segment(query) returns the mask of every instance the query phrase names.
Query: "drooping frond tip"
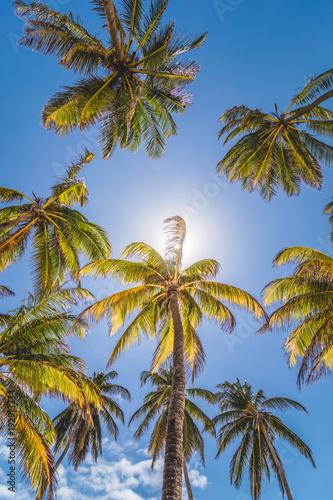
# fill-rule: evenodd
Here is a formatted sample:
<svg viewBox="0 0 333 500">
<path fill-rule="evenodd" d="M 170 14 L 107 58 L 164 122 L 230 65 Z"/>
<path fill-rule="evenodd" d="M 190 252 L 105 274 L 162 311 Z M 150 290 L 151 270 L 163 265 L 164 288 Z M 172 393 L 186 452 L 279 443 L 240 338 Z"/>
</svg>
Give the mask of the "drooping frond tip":
<svg viewBox="0 0 333 500">
<path fill-rule="evenodd" d="M 163 223 L 165 224 L 164 233 L 166 234 L 165 249 L 165 257 L 178 264 L 181 262 L 183 245 L 186 235 L 186 225 L 184 220 L 179 216 L 174 216 L 164 220 Z"/>
</svg>

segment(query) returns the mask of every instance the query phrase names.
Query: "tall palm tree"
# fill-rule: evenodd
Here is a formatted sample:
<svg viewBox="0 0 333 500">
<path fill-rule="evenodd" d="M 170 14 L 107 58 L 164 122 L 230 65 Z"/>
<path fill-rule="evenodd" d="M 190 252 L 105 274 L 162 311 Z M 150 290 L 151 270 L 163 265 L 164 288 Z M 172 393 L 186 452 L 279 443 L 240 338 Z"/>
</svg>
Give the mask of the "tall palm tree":
<svg viewBox="0 0 333 500">
<path fill-rule="evenodd" d="M 274 259 L 273 264 L 278 266 L 292 263 L 297 264 L 293 275 L 271 281 L 263 290 L 264 301 L 265 305 L 280 304 L 279 308 L 271 314 L 270 318 L 259 332 L 264 332 L 276 326 L 292 329 L 285 342 L 285 348 L 291 366 L 295 366 L 300 359 L 300 367 L 297 381 L 300 386 L 303 382 L 311 383 L 328 374 L 332 374 L 333 364 L 333 336 L 332 332 L 333 320 L 333 307 L 332 303 L 333 291 L 333 258 L 323 253 L 313 249 L 304 247 L 291 247 L 280 251 Z"/>
<path fill-rule="evenodd" d="M 157 372 L 146 371 L 142 372 L 140 378 L 142 386 L 149 382 L 156 389 L 145 396 L 144 403 L 132 416 L 129 422 L 129 426 L 133 421 L 144 417 L 134 435 L 135 439 L 139 439 L 143 434 L 147 432 L 153 421 L 157 418 L 151 434 L 148 451 L 152 457 L 152 469 L 157 458 L 161 456 L 165 448 L 166 434 L 166 427 L 170 403 L 173 377 L 172 374 L 172 366 L 167 369 L 161 369 Z M 186 465 L 196 451 L 199 453 L 201 460 L 204 466 L 204 442 L 201 433 L 196 424 L 196 421 L 204 425 L 213 435 L 213 429 L 211 420 L 190 398 L 200 397 L 209 403 L 215 403 L 215 397 L 213 393 L 205 389 L 193 388 L 185 388 L 185 406 L 183 430 L 183 452 L 184 456 L 183 467 L 184 476 L 189 500 L 193 500 L 193 496 Z"/>
<path fill-rule="evenodd" d="M 276 436 L 287 441 L 314 464 L 311 451 L 303 441 L 276 416 L 271 412 L 275 410 L 283 411 L 293 408 L 306 412 L 305 408 L 300 404 L 290 399 L 281 397 L 266 398 L 265 393 L 261 390 L 254 394 L 252 386 L 245 381 L 242 386 L 238 378 L 235 383 L 225 382 L 217 386 L 219 390 L 216 395 L 221 413 L 212 420 L 215 425 L 220 426 L 217 437 L 218 447 L 217 457 L 231 444 L 241 436 L 241 441 L 230 463 L 230 479 L 236 488 L 240 487 L 244 472 L 248 467 L 252 498 L 256 500 L 260 497 L 262 479 L 264 475 L 270 480 L 270 468 L 274 473 L 278 480 L 281 492 L 287 495 L 288 500 L 293 499 L 286 477 L 284 468 L 275 445 Z"/>
<path fill-rule="evenodd" d="M 85 321 L 70 313 L 70 307 L 79 305 L 84 300 L 91 297 L 89 293 L 82 289 L 55 289 L 50 293 L 32 295 L 18 308 L 0 316 L 0 428 L 5 437 L 16 439 L 17 455 L 24 478 L 28 477 L 39 498 L 43 497 L 49 488 L 48 498 L 53 498 L 55 484 L 54 461 L 50 446 L 55 436 L 54 428 L 52 422 L 39 403 L 44 395 L 60 398 L 66 401 L 75 401 L 77 405 L 85 406 L 89 403 L 99 406 L 99 391 L 85 375 L 85 365 L 83 361 L 71 355 L 65 340 L 68 335 L 85 336 L 88 327 Z"/>
<path fill-rule="evenodd" d="M 143 335 L 149 338 L 158 338 L 158 344 L 153 358 L 152 371 L 157 371 L 172 355 L 173 371 L 173 380 L 168 418 L 164 465 L 164 473 L 162 499 L 180 499 L 182 490 L 183 428 L 185 397 L 185 363 L 195 376 L 203 366 L 205 357 L 202 345 L 197 332 L 204 316 L 214 320 L 226 331 L 231 331 L 235 324 L 235 318 L 224 302 L 246 309 L 260 320 L 265 314 L 261 306 L 251 295 L 236 287 L 212 281 L 219 271 L 219 264 L 214 260 L 208 259 L 199 261 L 181 271 L 183 241 L 186 234 L 185 222 L 181 217 L 176 216 L 165 220 L 166 238 L 165 259 L 149 245 L 141 242 L 131 244 L 125 248 L 120 259 L 105 259 L 88 264 L 81 271 L 81 275 L 108 276 L 121 281 L 125 284 L 138 283 L 135 287 L 116 293 L 97 302 L 83 313 L 98 321 L 107 314 L 111 324 L 110 335 L 114 335 L 124 324 L 131 315 L 136 314 L 117 342 L 109 361 L 111 364 L 129 345 L 139 343 Z"/>
<path fill-rule="evenodd" d="M 121 386 L 109 382 L 118 376 L 117 372 L 111 371 L 106 373 L 100 372 L 94 372 L 91 380 L 97 388 L 100 395 L 100 405 L 98 409 L 94 404 L 90 403 L 84 408 L 74 402 L 62 412 L 53 420 L 56 434 L 54 450 L 56 453 L 63 448 L 62 452 L 56 463 L 54 470 L 56 470 L 70 449 L 69 462 L 74 465 L 75 471 L 85 459 L 90 449 L 96 462 L 97 462 L 98 456 L 102 454 L 102 432 L 101 423 L 103 422 L 111 436 L 116 439 L 119 431 L 114 418 L 118 418 L 124 425 L 124 415 L 118 403 L 109 396 L 118 395 L 125 399 L 130 400 L 130 394 L 128 390 Z"/>
<path fill-rule="evenodd" d="M 66 174 L 59 177 L 57 182 L 51 188 L 50 196 L 44 199 L 34 194 L 30 197 L 18 191 L 0 186 L 0 201 L 4 203 L 17 202 L 24 202 L 19 205 L 3 207 L 0 211 L 0 272 L 20 258 L 24 252 L 30 237 L 33 241 L 33 275 L 36 288 L 48 287 L 52 284 L 59 283 L 63 281 L 68 270 L 73 280 L 78 280 L 79 258 L 83 255 L 92 260 L 109 257 L 111 249 L 106 232 L 99 226 L 89 221 L 78 211 L 71 208 L 79 202 L 82 207 L 88 202 L 88 191 L 85 185 L 84 179 L 77 179 L 77 175 L 85 164 L 92 160 L 93 155 L 87 151 L 85 155 L 78 158 L 77 162 L 66 169 Z"/>
<path fill-rule="evenodd" d="M 288 195 L 298 195 L 300 191 L 302 182 L 313 188 L 321 189 L 323 178 L 321 163 L 331 167 L 333 160 L 333 147 L 316 138 L 313 134 L 326 138 L 333 137 L 333 111 L 322 106 L 321 103 L 333 96 L 332 84 L 333 80 L 333 69 L 310 81 L 291 101 L 289 108 L 284 112 L 280 112 L 275 104 L 275 113 L 265 113 L 258 109 L 251 109 L 243 105 L 234 107 L 224 112 L 220 120 L 223 126 L 219 133 L 219 138 L 226 134 L 225 144 L 234 139 L 238 139 L 218 164 L 217 168 L 220 175 L 226 175 L 229 182 L 241 181 L 243 189 L 250 192 L 258 191 L 263 198 L 269 200 L 275 195 L 278 188 L 282 188 Z"/>
<path fill-rule="evenodd" d="M 136 152 L 143 140 L 149 157 L 158 157 L 163 153 L 166 138 L 177 133 L 172 113 L 182 113 L 191 102 L 191 95 L 186 89 L 186 85 L 193 81 L 200 67 L 197 62 L 179 58 L 179 55 L 199 47 L 205 39 L 206 33 L 196 38 L 185 36 L 175 28 L 174 23 L 161 24 L 163 15 L 168 5 L 168 0 L 152 0 L 149 11 L 145 12 L 143 0 L 120 0 L 121 10 L 119 16 L 112 0 L 91 0 L 108 32 L 106 40 L 97 35 L 90 34 L 79 17 L 74 18 L 71 12 L 66 16 L 49 8 L 44 4 L 33 2 L 28 5 L 20 0 L 16 0 L 14 4 L 17 15 L 26 19 L 25 33 L 20 43 L 41 52 L 54 55 L 60 59 L 59 64 L 79 74 L 80 78 L 77 83 L 54 95 L 43 108 L 42 121 L 46 129 L 54 129 L 58 135 L 66 135 L 77 127 L 84 130 L 100 122 L 100 139 L 104 158 L 109 157 L 118 144 L 123 148 Z"/>
</svg>

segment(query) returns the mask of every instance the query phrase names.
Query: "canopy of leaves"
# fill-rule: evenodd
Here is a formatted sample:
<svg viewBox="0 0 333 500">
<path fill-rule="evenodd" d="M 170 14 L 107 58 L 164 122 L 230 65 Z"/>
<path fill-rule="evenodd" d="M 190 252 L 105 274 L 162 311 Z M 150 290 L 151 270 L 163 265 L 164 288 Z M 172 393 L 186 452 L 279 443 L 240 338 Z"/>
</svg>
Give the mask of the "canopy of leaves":
<svg viewBox="0 0 333 500">
<path fill-rule="evenodd" d="M 94 8 L 101 18 L 102 26 L 110 28 L 106 38 L 89 33 L 79 16 L 74 17 L 71 12 L 67 15 L 55 11 L 40 2 L 25 3 L 21 0 L 14 1 L 16 14 L 26 20 L 23 37 L 19 43 L 42 53 L 54 55 L 59 59 L 59 64 L 79 74 L 80 78 L 75 84 L 54 95 L 47 103 L 42 112 L 42 122 L 47 129 L 54 129 L 58 135 L 65 135 L 77 128 L 83 130 L 100 123 L 100 140 L 104 159 L 109 157 L 118 146 L 135 152 L 143 141 L 149 157 L 160 157 L 165 147 L 165 139 L 177 133 L 172 113 L 182 113 L 192 101 L 191 95 L 185 87 L 193 81 L 199 69 L 199 63 L 179 56 L 202 45 L 207 34 L 196 37 L 183 35 L 172 23 L 163 24 L 162 19 L 169 0 L 153 0 L 147 10 L 143 0 L 130 1 L 120 0 L 120 13 L 116 12 L 113 2 L 108 2 L 116 20 L 110 24 L 110 16 L 106 15 L 102 0 L 93 0 Z"/>
<path fill-rule="evenodd" d="M 322 164 L 331 166 L 333 161 L 333 147 L 315 137 L 320 136 L 326 139 L 333 137 L 333 112 L 319 104 L 333 96 L 333 89 L 318 97 L 322 90 L 330 88 L 332 81 L 332 71 L 330 71 L 324 85 L 319 77 L 310 83 L 298 94 L 292 100 L 287 112 L 279 113 L 275 104 L 275 112 L 270 114 L 265 113 L 258 109 L 251 109 L 243 105 L 234 107 L 224 112 L 220 120 L 223 126 L 219 133 L 219 138 L 225 135 L 224 145 L 236 138 L 236 142 L 217 165 L 219 175 L 226 175 L 229 182 L 241 181 L 243 189 L 249 192 L 258 191 L 263 198 L 270 200 L 280 187 L 290 196 L 299 194 L 302 182 L 313 188 L 321 189 L 323 180 Z M 303 102 L 309 102 L 308 106 L 303 106 Z"/>
<path fill-rule="evenodd" d="M 65 340 L 70 334 L 82 337 L 86 334 L 88 326 L 85 321 L 70 313 L 70 308 L 92 298 L 90 293 L 82 289 L 54 289 L 49 293 L 41 293 L 27 298 L 18 309 L 0 315 L 0 426 L 3 436 L 10 436 L 13 415 L 15 420 L 15 436 L 19 463 L 23 473 L 23 478 L 29 478 L 30 483 L 40 498 L 48 493 L 48 498 L 53 498 L 56 481 L 53 473 L 54 461 L 50 448 L 55 435 L 54 427 L 49 417 L 40 405 L 41 397 L 46 396 L 60 398 L 65 401 L 74 401 L 81 407 L 90 404 L 99 405 L 98 391 L 85 375 L 85 366 L 82 360 L 72 355 Z"/>
<path fill-rule="evenodd" d="M 265 305 L 282 304 L 270 317 L 268 321 L 260 331 L 267 331 L 275 326 L 292 329 L 286 340 L 284 347 L 289 358 L 290 365 L 295 366 L 299 360 L 298 384 L 311 383 L 323 377 L 332 373 L 333 363 L 333 337 L 332 333 L 333 319 L 333 258 L 314 249 L 303 247 L 291 247 L 280 251 L 274 259 L 274 264 L 279 266 L 285 264 L 297 264 L 294 273 L 289 276 L 275 280 L 268 284 L 263 291 Z"/>
<path fill-rule="evenodd" d="M 141 385 L 145 385 L 148 381 L 156 389 L 144 397 L 144 403 L 133 415 L 130 420 L 129 424 L 136 420 L 142 418 L 142 421 L 134 435 L 137 440 L 146 432 L 155 420 L 155 424 L 151 434 L 148 451 L 152 457 L 152 468 L 156 459 L 162 455 L 165 446 L 167 425 L 168 411 L 171 397 L 172 379 L 172 367 L 165 370 L 161 369 L 158 373 L 146 371 L 142 372 L 141 377 Z M 201 424 L 213 433 L 212 423 L 208 416 L 192 401 L 192 398 L 200 397 L 209 403 L 215 403 L 215 395 L 208 390 L 196 388 L 190 388 L 186 390 L 183 435 L 183 444 L 184 456 L 187 461 L 191 458 L 194 452 L 198 452 L 204 465 L 204 442 L 197 423 Z"/>
<path fill-rule="evenodd" d="M 33 246 L 32 257 L 32 272 L 36 289 L 46 288 L 53 284 L 62 284 L 69 270 L 72 279 L 78 281 L 78 274 L 80 265 L 79 260 L 81 256 L 85 256 L 89 261 L 109 257 L 111 249 L 106 232 L 99 226 L 89 221 L 78 211 L 71 208 L 78 203 L 83 207 L 88 202 L 88 191 L 85 185 L 84 179 L 78 179 L 77 175 L 85 164 L 91 161 L 93 155 L 87 151 L 84 155 L 78 158 L 77 162 L 66 169 L 65 175 L 58 177 L 58 181 L 51 187 L 49 197 L 43 199 L 33 194 L 31 198 L 24 194 L 12 189 L 0 187 L 0 201 L 7 204 L 13 201 L 24 203 L 5 207 L 0 210 L 0 272 L 22 257 L 31 238 Z"/>
<path fill-rule="evenodd" d="M 62 412 L 53 420 L 56 436 L 54 449 L 56 453 L 63 448 L 69 443 L 69 463 L 73 464 L 75 471 L 85 459 L 90 450 L 95 461 L 97 461 L 98 456 L 102 454 L 102 422 L 110 435 L 116 439 L 118 434 L 118 429 L 115 418 L 120 420 L 124 425 L 124 415 L 119 405 L 111 396 L 119 396 L 130 401 L 130 395 L 128 391 L 121 386 L 109 382 L 117 377 L 117 372 L 113 371 L 107 373 L 100 372 L 94 373 L 91 380 L 92 385 L 96 387 L 96 391 L 99 395 L 99 408 L 91 402 L 83 407 L 74 402 Z"/>
<path fill-rule="evenodd" d="M 109 361 L 111 363 L 130 345 L 139 343 L 143 336 L 152 339 L 157 337 L 158 343 L 153 359 L 152 370 L 155 371 L 166 363 L 172 354 L 174 333 L 172 317 L 169 306 L 170 293 L 176 291 L 184 332 L 186 365 L 195 377 L 203 367 L 205 360 L 205 354 L 197 330 L 201 325 L 203 317 L 214 320 L 225 332 L 231 332 L 235 324 L 235 318 L 226 303 L 248 311 L 259 320 L 265 316 L 264 308 L 248 293 L 233 286 L 213 281 L 219 270 L 219 263 L 210 259 L 201 260 L 181 271 L 181 260 L 183 240 L 185 233 L 185 223 L 178 215 L 165 221 L 168 229 L 166 251 L 170 253 L 172 260 L 163 258 L 157 251 L 147 244 L 140 242 L 131 244 L 125 248 L 120 259 L 105 259 L 88 264 L 81 271 L 81 276 L 109 277 L 125 284 L 136 283 L 135 287 L 126 289 L 101 300 L 86 309 L 84 313 L 96 321 L 107 315 L 110 323 L 110 335 L 113 335 L 121 329 L 126 321 L 129 321 L 114 349 Z M 174 231 L 173 236 L 170 232 L 173 226 Z M 172 242 L 174 246 L 171 252 Z"/>
</svg>

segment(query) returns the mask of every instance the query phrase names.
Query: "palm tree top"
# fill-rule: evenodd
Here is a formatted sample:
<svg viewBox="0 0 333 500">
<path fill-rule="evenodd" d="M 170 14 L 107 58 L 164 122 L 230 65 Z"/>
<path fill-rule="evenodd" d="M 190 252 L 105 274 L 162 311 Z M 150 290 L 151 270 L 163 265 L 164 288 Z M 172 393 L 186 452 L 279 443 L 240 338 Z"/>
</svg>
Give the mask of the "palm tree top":
<svg viewBox="0 0 333 500">
<path fill-rule="evenodd" d="M 321 189 L 323 181 L 323 176 L 321 164 L 331 166 L 333 162 L 333 147 L 318 139 L 314 135 L 329 138 L 333 136 L 333 111 L 320 104 L 333 96 L 332 83 L 332 69 L 325 80 L 321 75 L 307 84 L 291 101 L 290 105 L 286 111 L 280 113 L 275 103 L 275 112 L 265 113 L 258 109 L 251 109 L 243 105 L 236 106 L 224 112 L 220 120 L 223 124 L 218 137 L 226 136 L 224 145 L 237 138 L 236 142 L 220 161 L 217 168 L 220 175 L 226 174 L 229 182 L 241 181 L 243 189 L 250 192 L 258 191 L 262 197 L 269 201 L 276 193 L 278 188 L 282 188 L 288 195 L 299 195 L 302 181 L 309 187 Z"/>
<path fill-rule="evenodd" d="M 186 364 L 194 376 L 203 368 L 205 357 L 202 345 L 197 332 L 204 316 L 215 320 L 222 330 L 228 332 L 234 328 L 235 319 L 225 302 L 247 310 L 259 320 L 266 315 L 263 308 L 251 295 L 238 288 L 225 284 L 212 281 L 218 274 L 220 267 L 217 261 L 210 259 L 202 259 L 184 269 L 180 268 L 184 238 L 186 234 L 185 221 L 177 215 L 165 220 L 166 236 L 166 258 L 149 245 L 142 242 L 135 242 L 125 248 L 119 259 L 105 259 L 93 262 L 82 267 L 81 276 L 108 277 L 126 284 L 137 284 L 132 288 L 126 289 L 99 301 L 86 309 L 83 314 L 90 315 L 92 320 L 98 321 L 107 314 L 110 322 L 110 335 L 113 335 L 123 327 L 125 321 L 136 313 L 136 317 L 131 320 L 114 349 L 109 362 L 113 362 L 117 356 L 133 343 L 139 343 L 143 334 L 149 338 L 158 337 L 159 342 L 153 358 L 152 370 L 156 371 L 159 367 L 164 365 L 172 354 L 174 327 L 170 312 L 170 303 L 173 296 L 178 301 L 185 335 L 185 352 Z"/>
<path fill-rule="evenodd" d="M 100 403 L 99 390 L 86 375 L 86 364 L 79 358 L 72 355 L 66 340 L 71 334 L 83 338 L 88 330 L 88 323 L 71 312 L 72 307 L 82 305 L 87 299 L 91 299 L 91 294 L 83 289 L 54 289 L 31 295 L 14 310 L 0 316 L 0 426 L 4 434 L 8 431 L 8 420 L 14 402 L 9 398 L 10 391 L 15 395 L 14 399 L 16 420 L 15 431 L 19 453 L 18 463 L 23 470 L 23 478 L 28 477 L 39 498 L 44 498 L 45 491 L 49 487 L 49 499 L 54 498 L 53 491 L 55 485 L 54 460 L 49 447 L 54 438 L 54 428 L 49 417 L 40 405 L 43 396 L 58 397 L 67 402 L 74 402 L 78 407 L 83 408 L 90 403 L 98 407 Z"/>
<path fill-rule="evenodd" d="M 116 371 L 109 372 L 94 372 L 90 379 L 99 396 L 99 407 L 91 403 L 82 408 L 74 402 L 52 420 L 55 426 L 56 436 L 54 447 L 54 452 L 63 451 L 57 461 L 55 469 L 57 469 L 64 458 L 69 451 L 69 463 L 73 464 L 75 471 L 86 458 L 89 451 L 90 450 L 96 463 L 98 456 L 102 454 L 102 423 L 104 424 L 109 434 L 116 440 L 119 431 L 115 419 L 119 419 L 124 425 L 124 414 L 119 405 L 111 396 L 119 396 L 123 399 L 130 400 L 130 394 L 128 390 L 121 386 L 110 382 L 119 376 Z"/>
<path fill-rule="evenodd" d="M 169 0 L 153 0 L 147 13 L 144 0 L 120 0 L 121 11 L 117 10 L 112 0 L 92 0 L 94 7 L 108 31 L 107 43 L 98 35 L 91 35 L 79 17 L 74 17 L 70 11 L 67 15 L 57 12 L 38 2 L 27 4 L 21 0 L 15 0 L 14 5 L 16 14 L 26 20 L 23 37 L 19 43 L 43 53 L 54 55 L 59 59 L 59 64 L 82 76 L 74 86 L 68 87 L 51 98 L 42 111 L 42 122 L 47 129 L 54 129 L 59 135 L 66 135 L 77 127 L 83 130 L 101 122 L 100 137 L 104 159 L 109 157 L 117 145 L 132 151 L 137 150 L 144 139 L 148 156 L 161 156 L 165 147 L 165 139 L 176 133 L 176 126 L 172 118 L 172 113 L 182 113 L 193 100 L 185 86 L 193 81 L 201 66 L 195 61 L 182 58 L 182 54 L 201 46 L 206 37 L 206 33 L 198 37 L 184 36 L 172 22 L 162 25 L 162 19 Z"/>
<path fill-rule="evenodd" d="M 19 259 L 25 251 L 31 237 L 33 245 L 32 257 L 33 261 L 32 270 L 36 289 L 47 288 L 52 284 L 59 285 L 64 281 L 67 271 L 73 280 L 78 281 L 78 274 L 80 265 L 79 260 L 82 254 L 89 260 L 94 260 L 108 257 L 111 252 L 111 247 L 104 229 L 88 220 L 80 211 L 73 209 L 74 205 L 79 204 L 83 207 L 88 202 L 88 190 L 83 179 L 77 177 L 83 166 L 91 161 L 94 155 L 86 150 L 76 161 L 66 168 L 64 175 L 58 176 L 57 182 L 51 187 L 49 196 L 45 198 L 33 194 L 29 196 L 19 191 L 4 187 L 0 187 L 0 202 L 7 205 L 13 202 L 21 203 L 13 206 L 6 206 L 0 209 L 0 270 L 4 270 Z"/>
<path fill-rule="evenodd" d="M 152 469 L 157 458 L 160 457 L 164 449 L 166 434 L 166 424 L 170 403 L 173 378 L 173 370 L 171 365 L 165 369 L 161 369 L 157 372 L 147 371 L 143 371 L 140 376 L 141 383 L 141 387 L 149 382 L 155 390 L 148 393 L 144 398 L 143 404 L 131 417 L 128 425 L 143 417 L 142 421 L 138 428 L 134 434 L 135 439 L 140 439 L 148 430 L 153 421 L 156 420 L 149 444 L 148 451 L 152 457 Z M 214 431 L 211 420 L 198 405 L 194 403 L 193 399 L 200 398 L 210 404 L 214 404 L 216 400 L 215 396 L 211 391 L 204 389 L 192 387 L 185 388 L 185 419 L 183 433 L 183 442 L 184 456 L 186 461 L 190 460 L 194 453 L 198 452 L 203 465 L 205 464 L 204 455 L 204 443 L 201 433 L 196 424 L 195 421 L 203 425 L 203 431 L 208 432 L 213 435 Z"/>
<path fill-rule="evenodd" d="M 332 294 L 333 258 L 320 251 L 305 247 L 291 247 L 282 250 L 277 254 L 273 262 L 277 266 L 288 264 L 295 264 L 294 274 L 271 281 L 263 290 L 264 304 L 269 305 L 277 304 L 278 308 L 274 311 L 259 332 L 270 330 L 274 327 L 283 328 L 291 330 L 285 342 L 284 348 L 288 357 L 290 366 L 300 365 L 297 381 L 299 388 L 302 383 L 310 384 L 327 375 L 332 375 L 333 357 L 332 326 L 333 318 L 332 314 L 331 299 Z"/>
</svg>

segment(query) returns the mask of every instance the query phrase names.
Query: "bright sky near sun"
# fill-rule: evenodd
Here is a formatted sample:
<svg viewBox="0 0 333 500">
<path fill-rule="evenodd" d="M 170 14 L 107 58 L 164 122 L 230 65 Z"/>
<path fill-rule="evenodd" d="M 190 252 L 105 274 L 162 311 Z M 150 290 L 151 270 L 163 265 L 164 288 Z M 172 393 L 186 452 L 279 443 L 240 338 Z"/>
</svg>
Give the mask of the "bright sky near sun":
<svg viewBox="0 0 333 500">
<path fill-rule="evenodd" d="M 296 90 L 305 84 L 305 76 L 316 75 L 333 66 L 332 42 L 333 34 L 333 3 L 328 0 L 229 0 L 222 1 L 188 0 L 172 0 L 164 18 L 174 20 L 183 31 L 193 34 L 209 31 L 205 46 L 192 54 L 203 66 L 191 89 L 194 94 L 194 105 L 177 118 L 178 135 L 168 141 L 166 153 L 160 160 L 148 160 L 143 150 L 134 155 L 118 150 L 110 160 L 101 160 L 95 129 L 60 139 L 40 126 L 40 112 L 44 103 L 63 85 L 70 85 L 75 79 L 72 73 L 58 66 L 55 58 L 41 55 L 16 45 L 22 31 L 22 22 L 14 14 L 9 0 L 1 3 L 1 142 L 1 185 L 44 195 L 57 174 L 87 146 L 97 157 L 82 172 L 91 196 L 83 214 L 108 230 L 114 254 L 117 258 L 124 246 L 134 241 L 145 241 L 163 252 L 162 222 L 165 218 L 178 214 L 187 222 L 187 237 L 184 248 L 184 266 L 202 258 L 214 258 L 223 266 L 218 280 L 243 288 L 259 298 L 262 288 L 270 281 L 287 273 L 289 269 L 272 269 L 271 262 L 277 252 L 287 246 L 302 245 L 318 249 L 332 255 L 332 247 L 328 242 L 329 225 L 322 209 L 332 198 L 333 171 L 324 168 L 325 182 L 321 193 L 303 187 L 300 197 L 291 199 L 281 192 L 268 204 L 256 194 L 245 194 L 238 185 L 228 185 L 216 175 L 215 167 L 223 154 L 222 143 L 217 141 L 218 119 L 227 108 L 241 104 L 271 112 L 276 104 L 280 110 L 286 109 Z M 207 358 L 207 366 L 194 385 L 213 390 L 215 385 L 224 381 L 247 380 L 256 390 L 263 389 L 267 396 L 283 396 L 292 398 L 306 406 L 309 416 L 292 411 L 283 415 L 284 421 L 312 448 L 317 469 L 286 444 L 278 443 L 295 499 L 332 498 L 332 382 L 328 380 L 296 391 L 296 371 L 288 368 L 282 349 L 286 332 L 254 337 L 258 325 L 245 314 L 236 312 L 237 324 L 234 334 L 225 338 L 216 325 L 205 323 L 200 331 Z M 58 500 L 100 500 L 158 500 L 160 493 L 162 463 L 158 463 L 153 474 L 145 451 L 149 439 L 133 442 L 133 428 L 122 428 L 117 445 L 106 437 L 103 458 L 97 465 L 88 460 L 76 473 L 65 465 L 60 471 Z M 240 491 L 229 485 L 229 465 L 233 448 L 215 461 L 216 447 L 212 438 L 206 437 L 206 468 L 196 458 L 191 462 L 190 475 L 196 500 L 226 499 L 231 500 L 251 500 L 246 476 Z M 144 342 L 138 347 L 134 346 L 117 360 L 114 369 L 119 373 L 118 382 L 130 390 L 133 396 L 131 404 L 122 402 L 127 420 L 140 405 L 146 389 L 139 390 L 139 373 L 149 368 L 155 344 Z M 108 338 L 107 322 L 92 328 L 89 338 L 83 342 L 71 340 L 73 353 L 84 358 L 90 372 L 104 370 L 116 339 Z M 2 311 L 15 307 L 27 291 L 32 289 L 27 257 L 3 274 L 1 283 L 16 291 L 16 298 L 1 301 Z M 79 14 L 92 32 L 100 31 L 99 21 L 88 0 L 53 0 L 45 3 L 65 13 Z M 83 283 L 100 299 L 116 290 L 113 283 L 87 280 Z M 3 445 L 0 450 L 2 471 L 0 475 L 0 498 L 13 498 L 5 487 L 6 451 Z M 262 500 L 281 499 L 276 479 L 269 485 L 265 483 Z M 52 417 L 58 413 L 61 405 L 46 400 L 45 407 Z M 22 487 L 14 499 L 25 500 L 33 497 Z M 211 417 L 217 415 L 217 408 L 204 408 Z"/>
</svg>

